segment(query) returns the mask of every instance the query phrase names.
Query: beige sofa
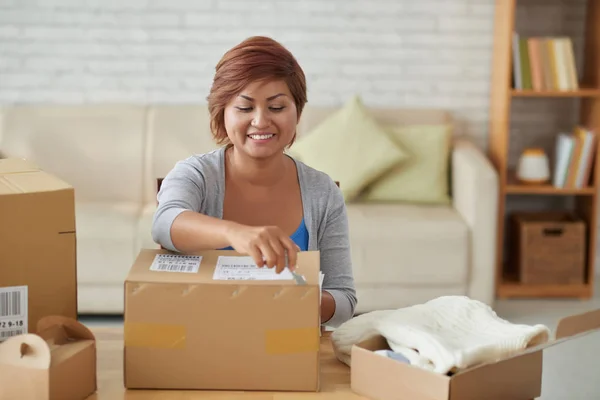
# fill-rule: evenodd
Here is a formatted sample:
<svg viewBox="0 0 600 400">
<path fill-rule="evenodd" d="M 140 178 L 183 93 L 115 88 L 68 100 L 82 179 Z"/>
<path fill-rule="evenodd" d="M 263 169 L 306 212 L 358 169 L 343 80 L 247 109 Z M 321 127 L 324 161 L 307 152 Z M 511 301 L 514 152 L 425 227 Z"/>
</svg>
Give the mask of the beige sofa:
<svg viewBox="0 0 600 400">
<path fill-rule="evenodd" d="M 140 247 L 157 247 L 149 234 L 156 200 L 156 178 L 165 176 L 175 162 L 194 153 L 215 149 L 208 127 L 207 106 L 164 106 L 102 105 L 58 106 L 7 106 L 0 111 L 0 157 L 26 157 L 74 185 L 76 192 L 76 210 L 78 253 L 79 313 L 121 313 L 123 309 L 123 281 Z M 497 190 L 498 180 L 495 170 L 481 151 L 465 140 L 456 140 L 451 157 L 453 202 L 450 206 L 423 206 L 407 204 L 348 204 L 354 274 L 359 302 L 357 312 L 400 307 L 425 301 L 441 295 L 463 294 L 490 304 L 493 299 Z M 379 119 L 415 122 L 432 122 L 444 120 L 449 116 L 441 111 L 375 110 Z M 333 110 L 307 107 L 298 134 L 304 134 Z"/>
</svg>

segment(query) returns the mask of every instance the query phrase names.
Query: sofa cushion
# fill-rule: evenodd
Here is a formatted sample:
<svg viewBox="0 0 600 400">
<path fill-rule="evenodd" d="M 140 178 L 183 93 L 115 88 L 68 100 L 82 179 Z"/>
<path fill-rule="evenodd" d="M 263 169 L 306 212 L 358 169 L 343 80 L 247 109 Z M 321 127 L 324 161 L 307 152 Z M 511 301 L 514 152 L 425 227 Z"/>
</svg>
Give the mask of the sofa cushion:
<svg viewBox="0 0 600 400">
<path fill-rule="evenodd" d="M 363 188 L 406 157 L 405 152 L 391 140 L 387 132 L 383 130 L 365 108 L 357 95 L 348 101 L 340 110 L 336 111 L 307 133 L 299 137 L 296 142 L 289 150 L 289 154 L 310 166 L 326 173 L 333 179 L 340 182 L 340 187 L 346 201 L 351 201 L 358 195 Z"/>
<path fill-rule="evenodd" d="M 143 106 L 99 106 L 95 105 L 67 106 L 16 106 L 5 109 L 4 130 L 1 143 L 2 153 L 6 157 L 20 157 L 30 159 L 43 169 L 63 179 L 75 188 L 77 201 L 125 201 L 138 202 L 142 200 L 145 111 Z"/>
<path fill-rule="evenodd" d="M 123 282 L 137 255 L 135 247 L 135 241 L 138 219 L 141 213 L 141 205 L 134 203 L 93 203 L 77 202 L 76 207 L 76 214 L 78 278 L 78 283 L 111 284 L 117 282 Z"/>
<path fill-rule="evenodd" d="M 135 249 L 136 253 L 143 249 L 157 249 L 161 247 L 152 239 L 152 228 L 153 220 L 157 207 L 156 203 L 147 203 L 144 207 L 140 216 L 137 222 L 135 245 Z"/>
<path fill-rule="evenodd" d="M 363 285 L 384 285 L 388 282 L 393 285 L 414 284 L 433 286 L 443 284 L 464 284 L 468 277 L 469 253 L 469 230 L 467 225 L 451 206 L 433 206 L 354 203 L 347 206 L 349 223 L 351 247 L 355 279 Z"/>
<path fill-rule="evenodd" d="M 367 188 L 361 197 L 365 201 L 380 201 L 443 204 L 450 204 L 449 187 L 449 161 L 452 131 L 450 124 L 436 124 L 434 125 L 423 125 L 391 126 L 387 127 L 393 140 L 408 152 L 409 157 L 400 164 L 393 168 Z"/>
<path fill-rule="evenodd" d="M 214 142 L 210 129 L 210 116 L 206 105 L 180 105 L 174 106 L 162 105 L 160 106 L 152 106 L 149 111 L 148 136 L 146 147 L 146 182 L 144 198 L 146 203 L 154 203 L 156 199 L 156 179 L 165 177 L 170 170 L 174 167 L 175 163 L 192 155 L 211 151 L 219 146 Z"/>
</svg>

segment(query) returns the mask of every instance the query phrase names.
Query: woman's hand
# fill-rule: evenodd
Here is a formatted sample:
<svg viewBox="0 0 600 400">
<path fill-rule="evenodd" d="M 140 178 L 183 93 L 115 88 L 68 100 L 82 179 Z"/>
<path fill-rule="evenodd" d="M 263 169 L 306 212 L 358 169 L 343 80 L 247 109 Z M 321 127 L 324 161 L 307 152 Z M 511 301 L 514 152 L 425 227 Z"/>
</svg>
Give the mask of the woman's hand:
<svg viewBox="0 0 600 400">
<path fill-rule="evenodd" d="M 257 227 L 238 224 L 234 224 L 228 231 L 226 236 L 231 247 L 241 253 L 250 255 L 258 266 L 261 267 L 265 265 L 269 268 L 275 267 L 278 274 L 285 268 L 287 264 L 290 269 L 294 270 L 297 260 L 297 253 L 300 249 L 281 229 L 275 226 L 263 226 Z M 286 264 L 286 253 L 288 258 Z"/>
</svg>

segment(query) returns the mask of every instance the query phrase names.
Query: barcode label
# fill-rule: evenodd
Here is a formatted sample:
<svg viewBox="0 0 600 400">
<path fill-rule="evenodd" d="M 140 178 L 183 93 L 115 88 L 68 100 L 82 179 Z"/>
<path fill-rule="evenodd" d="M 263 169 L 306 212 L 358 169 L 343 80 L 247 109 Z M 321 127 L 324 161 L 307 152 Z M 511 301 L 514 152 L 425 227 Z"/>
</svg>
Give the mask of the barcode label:
<svg viewBox="0 0 600 400">
<path fill-rule="evenodd" d="M 164 254 L 156 255 L 150 268 L 151 271 L 169 272 L 192 273 L 197 273 L 199 269 L 202 260 L 202 256 L 194 255 Z"/>
<path fill-rule="evenodd" d="M 16 330 L 12 330 L 0 331 L 0 340 L 5 340 L 11 337 L 19 335 L 26 333 L 23 329 L 14 329 Z"/>
<path fill-rule="evenodd" d="M 10 337 L 28 332 L 28 286 L 19 286 L 17 287 L 10 287 L 0 288 L 0 342 Z"/>
<path fill-rule="evenodd" d="M 15 291 L 13 292 L 0 293 L 0 317 L 6 317 L 21 316 L 21 309 L 22 309 L 20 292 Z"/>
</svg>

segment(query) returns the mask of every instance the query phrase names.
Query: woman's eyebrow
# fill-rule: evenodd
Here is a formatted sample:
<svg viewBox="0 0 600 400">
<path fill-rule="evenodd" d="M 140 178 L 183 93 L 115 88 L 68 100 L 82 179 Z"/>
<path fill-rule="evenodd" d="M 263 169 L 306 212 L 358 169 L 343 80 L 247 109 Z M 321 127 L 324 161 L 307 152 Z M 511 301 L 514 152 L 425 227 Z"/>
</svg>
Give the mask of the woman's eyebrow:
<svg viewBox="0 0 600 400">
<path fill-rule="evenodd" d="M 282 93 L 278 93 L 278 94 L 271 96 L 267 98 L 267 101 L 270 101 L 275 99 L 281 96 L 286 96 L 286 94 Z M 251 97 L 246 95 L 239 95 L 239 97 L 241 97 L 249 101 L 253 101 L 255 100 Z"/>
</svg>

